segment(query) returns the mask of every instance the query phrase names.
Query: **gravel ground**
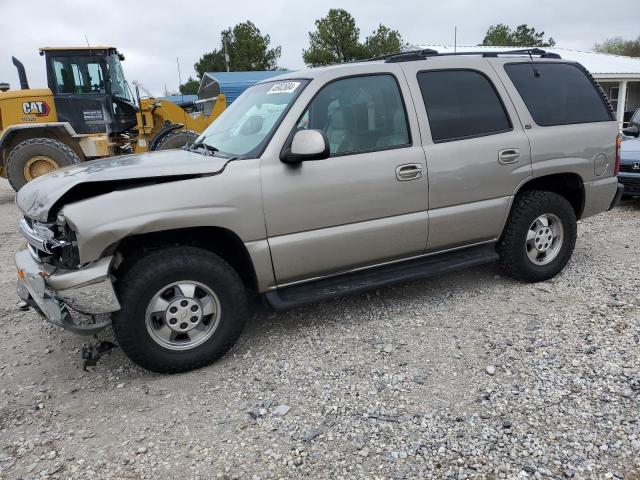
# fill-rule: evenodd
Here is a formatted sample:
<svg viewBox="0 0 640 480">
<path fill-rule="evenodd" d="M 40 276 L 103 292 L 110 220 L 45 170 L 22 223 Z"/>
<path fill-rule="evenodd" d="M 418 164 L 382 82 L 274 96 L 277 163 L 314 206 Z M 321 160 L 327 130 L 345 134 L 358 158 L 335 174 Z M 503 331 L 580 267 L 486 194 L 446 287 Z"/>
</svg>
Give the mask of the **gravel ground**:
<svg viewBox="0 0 640 480">
<path fill-rule="evenodd" d="M 238 345 L 216 365 L 183 375 L 161 376 L 141 370 L 117 349 L 88 374 L 81 369 L 80 351 L 84 339 L 45 324 L 35 313 L 15 309 L 13 251 L 22 243 L 16 229 L 19 217 L 7 182 L 0 182 L 0 319 L 0 478 L 341 478 L 640 478 L 640 241 L 640 200 L 624 202 L 618 209 L 580 223 L 577 247 L 569 267 L 554 280 L 529 286 L 503 277 L 495 267 L 480 268 L 276 314 L 256 304 L 255 313 Z"/>
</svg>

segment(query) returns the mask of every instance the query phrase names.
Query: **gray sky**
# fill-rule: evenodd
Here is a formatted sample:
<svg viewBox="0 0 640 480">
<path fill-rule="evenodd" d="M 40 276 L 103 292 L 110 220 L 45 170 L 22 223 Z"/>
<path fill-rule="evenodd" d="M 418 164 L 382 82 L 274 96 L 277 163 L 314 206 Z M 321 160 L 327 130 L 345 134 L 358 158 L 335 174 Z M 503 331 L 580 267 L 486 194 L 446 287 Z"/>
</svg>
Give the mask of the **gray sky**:
<svg viewBox="0 0 640 480">
<path fill-rule="evenodd" d="M 127 57 L 123 67 L 129 81 L 138 80 L 155 94 L 163 93 L 165 83 L 168 89 L 177 89 L 178 81 L 176 58 L 180 59 L 183 82 L 190 74 L 194 76 L 193 65 L 203 53 L 219 47 L 219 31 L 242 21 L 252 20 L 264 34 L 269 34 L 273 45 L 282 45 L 281 66 L 291 69 L 303 68 L 301 52 L 308 44 L 308 32 L 314 28 L 314 20 L 325 15 L 330 8 L 345 8 L 355 17 L 363 39 L 380 23 L 400 31 L 406 41 L 413 44 L 452 44 L 454 24 L 458 26 L 458 45 L 467 45 L 480 43 L 486 30 L 491 24 L 504 23 L 514 26 L 525 22 L 552 36 L 560 47 L 588 50 L 596 42 L 612 36 L 635 38 L 640 34 L 640 22 L 636 14 L 628 14 L 609 8 L 601 1 L 524 0 L 444 0 L 437 2 L 422 0 L 399 0 L 379 2 L 368 0 L 337 1 L 281 0 L 258 1 L 236 0 L 228 2 L 185 0 L 168 2 L 159 0 L 101 0 L 0 0 L 0 81 L 10 82 L 13 89 L 18 86 L 17 75 L 10 58 L 12 54 L 24 62 L 31 87 L 46 87 L 44 63 L 37 50 L 40 46 L 71 46 L 86 45 L 85 33 L 92 45 L 115 45 Z"/>
</svg>

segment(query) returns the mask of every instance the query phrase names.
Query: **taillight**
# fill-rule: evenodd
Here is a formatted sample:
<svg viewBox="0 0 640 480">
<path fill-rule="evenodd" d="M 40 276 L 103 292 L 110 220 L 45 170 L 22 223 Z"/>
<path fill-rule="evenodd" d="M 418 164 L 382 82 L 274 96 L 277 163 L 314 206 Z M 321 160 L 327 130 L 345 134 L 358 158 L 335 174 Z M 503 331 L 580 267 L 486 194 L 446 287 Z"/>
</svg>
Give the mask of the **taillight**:
<svg viewBox="0 0 640 480">
<path fill-rule="evenodd" d="M 616 138 L 615 159 L 614 172 L 614 176 L 617 176 L 620 170 L 621 160 L 621 144 L 622 140 L 620 134 L 618 134 Z"/>
</svg>

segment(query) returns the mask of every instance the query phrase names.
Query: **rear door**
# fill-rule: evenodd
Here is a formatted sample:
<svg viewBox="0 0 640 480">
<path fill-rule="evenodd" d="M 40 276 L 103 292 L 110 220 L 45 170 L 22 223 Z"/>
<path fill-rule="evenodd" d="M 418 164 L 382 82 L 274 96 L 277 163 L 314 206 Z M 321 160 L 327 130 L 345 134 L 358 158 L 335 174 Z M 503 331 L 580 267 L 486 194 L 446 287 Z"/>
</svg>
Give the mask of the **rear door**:
<svg viewBox="0 0 640 480">
<path fill-rule="evenodd" d="M 453 57 L 433 57 L 424 62 L 407 62 L 402 65 L 413 92 L 415 105 L 421 125 L 422 139 L 427 160 L 429 183 L 429 213 L 430 225 L 427 250 L 431 252 L 495 240 L 499 237 L 507 216 L 513 193 L 524 180 L 531 175 L 531 159 L 529 142 L 513 105 L 503 85 L 486 59 L 479 56 L 460 59 L 456 66 L 452 67 Z"/>
</svg>

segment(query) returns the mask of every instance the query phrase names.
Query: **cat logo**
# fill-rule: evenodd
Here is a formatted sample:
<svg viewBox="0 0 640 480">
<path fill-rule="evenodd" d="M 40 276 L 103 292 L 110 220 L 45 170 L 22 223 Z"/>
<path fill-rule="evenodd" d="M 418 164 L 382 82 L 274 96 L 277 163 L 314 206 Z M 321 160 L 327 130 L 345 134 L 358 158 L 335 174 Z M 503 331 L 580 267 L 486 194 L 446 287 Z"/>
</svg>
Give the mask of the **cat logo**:
<svg viewBox="0 0 640 480">
<path fill-rule="evenodd" d="M 31 102 L 23 102 L 23 112 L 26 114 L 34 114 L 37 116 L 45 116 L 49 114 L 50 108 L 48 104 L 44 101 L 33 101 Z"/>
</svg>

